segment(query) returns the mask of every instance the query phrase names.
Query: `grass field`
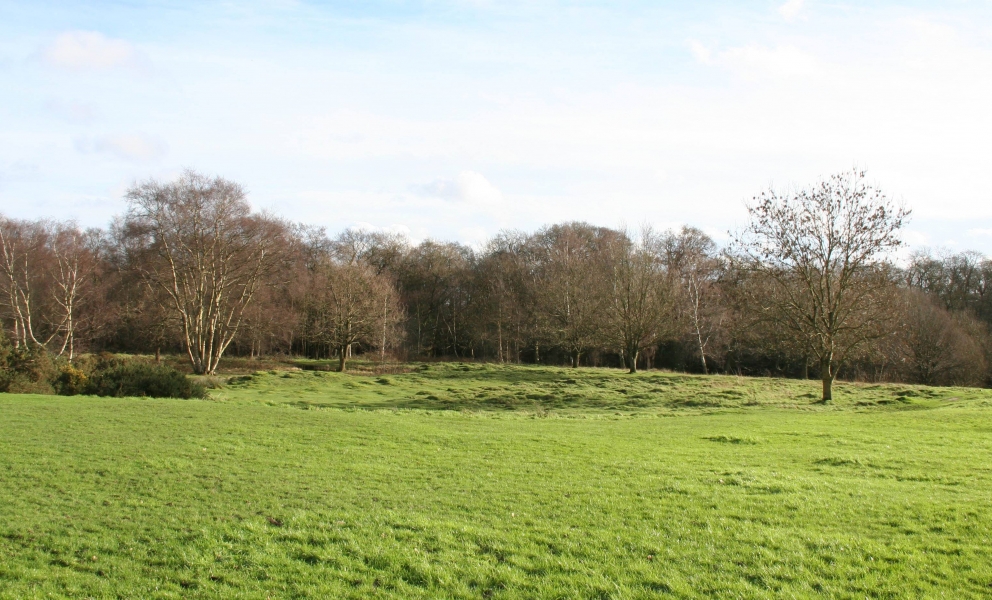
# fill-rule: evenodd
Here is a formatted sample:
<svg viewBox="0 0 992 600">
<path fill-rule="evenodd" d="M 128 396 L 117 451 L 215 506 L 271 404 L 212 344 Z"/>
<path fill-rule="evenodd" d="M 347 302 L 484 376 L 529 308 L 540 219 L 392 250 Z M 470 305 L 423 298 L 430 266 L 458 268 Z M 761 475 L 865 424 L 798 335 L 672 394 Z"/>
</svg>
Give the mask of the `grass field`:
<svg viewBox="0 0 992 600">
<path fill-rule="evenodd" d="M 204 401 L 0 395 L 0 598 L 87 597 L 107 598 L 318 597 L 593 598 L 714 597 L 987 598 L 992 596 L 992 391 L 971 389 L 837 384 L 836 403 L 816 404 L 817 382 L 697 376 L 652 372 L 632 376 L 608 370 L 432 364 L 389 376 L 277 370 L 237 376 Z"/>
</svg>

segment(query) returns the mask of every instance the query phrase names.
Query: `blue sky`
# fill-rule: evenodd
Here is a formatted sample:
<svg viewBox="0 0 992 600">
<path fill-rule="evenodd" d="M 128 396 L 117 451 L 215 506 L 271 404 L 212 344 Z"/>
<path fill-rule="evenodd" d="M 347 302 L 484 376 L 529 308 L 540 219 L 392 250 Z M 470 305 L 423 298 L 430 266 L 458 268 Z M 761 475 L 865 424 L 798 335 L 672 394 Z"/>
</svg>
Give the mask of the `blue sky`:
<svg viewBox="0 0 992 600">
<path fill-rule="evenodd" d="M 807 0 L 760 2 L 504 2 L 481 0 L 406 2 L 0 2 L 0 211 L 10 216 L 75 218 L 85 225 L 104 225 L 124 208 L 123 193 L 135 180 L 173 177 L 185 166 L 240 181 L 257 207 L 336 230 L 354 225 L 403 231 L 416 240 L 432 237 L 476 244 L 503 228 L 532 229 L 546 223 L 576 218 L 603 225 L 697 225 L 721 240 L 745 219 L 744 201 L 771 185 L 784 190 L 854 166 L 865 167 L 876 184 L 915 210 L 905 238 L 911 244 L 992 252 L 992 187 L 986 174 L 992 161 L 992 4 L 985 2 L 830 3 Z"/>
</svg>

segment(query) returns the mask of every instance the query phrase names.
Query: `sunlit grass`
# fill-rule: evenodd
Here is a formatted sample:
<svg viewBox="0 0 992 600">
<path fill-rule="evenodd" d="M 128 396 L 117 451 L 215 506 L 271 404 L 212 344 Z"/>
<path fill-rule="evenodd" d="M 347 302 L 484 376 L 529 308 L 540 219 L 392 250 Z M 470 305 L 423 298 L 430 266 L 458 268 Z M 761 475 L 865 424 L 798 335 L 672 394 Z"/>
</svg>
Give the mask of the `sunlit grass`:
<svg viewBox="0 0 992 600">
<path fill-rule="evenodd" d="M 834 405 L 816 404 L 816 382 L 693 376 L 654 372 L 629 376 L 619 371 L 441 364 L 392 375 L 356 375 L 303 371 L 267 371 L 212 391 L 212 400 L 158 400 L 0 395 L 0 597 L 382 597 L 549 598 L 750 597 L 988 597 L 992 590 L 992 392 L 979 390 L 841 384 Z"/>
</svg>

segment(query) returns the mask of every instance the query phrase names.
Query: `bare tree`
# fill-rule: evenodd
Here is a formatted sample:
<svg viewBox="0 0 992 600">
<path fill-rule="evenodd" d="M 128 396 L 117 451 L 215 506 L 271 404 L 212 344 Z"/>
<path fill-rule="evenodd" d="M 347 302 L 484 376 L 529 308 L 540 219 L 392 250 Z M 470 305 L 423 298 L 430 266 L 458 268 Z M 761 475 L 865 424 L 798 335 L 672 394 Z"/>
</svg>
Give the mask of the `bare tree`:
<svg viewBox="0 0 992 600">
<path fill-rule="evenodd" d="M 96 253 L 97 231 L 82 232 L 74 222 L 38 221 L 16 221 L 0 217 L 0 316 L 5 317 L 13 324 L 13 338 L 17 346 L 43 346 L 59 355 L 67 355 L 71 361 L 75 356 L 81 302 L 88 293 L 98 264 Z"/>
<path fill-rule="evenodd" d="M 318 268 L 308 293 L 305 318 L 308 322 L 307 330 L 316 342 L 327 344 L 337 352 L 339 359 L 339 371 L 345 372 L 350 348 L 354 344 L 383 348 L 397 337 L 401 313 L 395 288 L 387 276 L 375 274 L 369 266 L 361 264 L 339 264 L 328 261 Z"/>
<path fill-rule="evenodd" d="M 36 322 L 38 314 L 39 294 L 45 267 L 41 258 L 47 242 L 47 231 L 42 222 L 35 222 L 18 221 L 0 217 L 0 279 L 6 316 L 13 324 L 13 339 L 16 347 L 41 346 L 48 342 L 36 331 Z"/>
<path fill-rule="evenodd" d="M 716 253 L 716 246 L 712 239 L 699 229 L 685 226 L 677 233 L 669 233 L 664 240 L 666 265 L 680 286 L 680 306 L 683 319 L 689 325 L 695 346 L 698 350 L 700 362 L 704 373 L 708 374 L 707 353 L 711 343 L 722 331 L 724 312 L 720 303 L 720 289 L 717 284 L 722 264 Z"/>
<path fill-rule="evenodd" d="M 476 266 L 475 301 L 471 316 L 476 322 L 481 338 L 495 345 L 498 362 L 519 362 L 521 349 L 532 329 L 533 298 L 533 288 L 530 284 L 526 252 L 527 236 L 518 232 L 502 232 L 488 242 Z"/>
<path fill-rule="evenodd" d="M 899 337 L 901 344 L 905 374 L 912 381 L 928 385 L 981 385 L 984 381 L 987 367 L 980 337 L 987 334 L 979 323 L 975 322 L 965 314 L 954 315 L 936 303 L 934 298 L 925 295 L 917 290 L 907 290 L 903 299 L 905 304 L 902 308 L 904 319 Z M 975 329 L 974 335 L 969 329 Z"/>
<path fill-rule="evenodd" d="M 603 345 L 606 320 L 606 312 L 609 300 L 609 268 L 605 257 L 606 245 L 619 235 L 616 231 L 594 227 L 584 223 L 567 223 L 544 228 L 533 237 L 532 248 L 535 276 L 535 295 L 542 334 L 551 345 L 559 347 L 570 355 L 572 367 L 578 367 L 583 353 L 591 347 Z"/>
<path fill-rule="evenodd" d="M 893 276 L 883 261 L 890 251 L 900 246 L 899 232 L 910 211 L 896 205 L 879 190 L 866 182 L 864 171 L 855 170 L 832 176 L 810 188 L 782 195 L 770 190 L 756 197 L 748 207 L 750 222 L 735 240 L 736 247 L 756 276 L 768 278 L 772 285 L 762 307 L 772 318 L 779 320 L 799 343 L 807 346 L 819 363 L 823 402 L 831 401 L 833 380 L 844 359 L 870 341 L 886 334 L 885 323 L 890 317 Z"/>
<path fill-rule="evenodd" d="M 656 344 L 676 331 L 674 292 L 674 287 L 663 261 L 663 240 L 648 228 L 644 228 L 638 240 L 633 240 L 625 231 L 608 243 L 608 259 L 610 278 L 609 310 L 605 319 L 609 323 L 608 336 L 613 346 L 619 349 L 630 373 L 636 373 L 639 354 L 643 349 Z"/>
<path fill-rule="evenodd" d="M 93 286 L 93 279 L 99 267 L 99 260 L 96 253 L 96 246 L 99 241 L 99 233 L 95 231 L 82 232 L 74 222 L 52 223 L 48 237 L 51 258 L 48 262 L 51 292 L 55 307 L 50 318 L 56 337 L 61 338 L 57 355 L 66 355 L 69 360 L 73 360 L 78 342 L 77 336 L 80 326 L 80 305 L 87 300 Z"/>
<path fill-rule="evenodd" d="M 275 266 L 285 245 L 285 226 L 271 218 L 253 214 L 241 185 L 218 177 L 211 179 L 188 169 L 176 181 L 165 183 L 152 180 L 133 186 L 126 195 L 129 205 L 123 226 L 135 252 L 132 263 L 147 284 L 162 291 L 170 309 L 180 324 L 183 343 L 195 373 L 213 374 L 223 353 L 236 336 L 264 274 Z"/>
</svg>

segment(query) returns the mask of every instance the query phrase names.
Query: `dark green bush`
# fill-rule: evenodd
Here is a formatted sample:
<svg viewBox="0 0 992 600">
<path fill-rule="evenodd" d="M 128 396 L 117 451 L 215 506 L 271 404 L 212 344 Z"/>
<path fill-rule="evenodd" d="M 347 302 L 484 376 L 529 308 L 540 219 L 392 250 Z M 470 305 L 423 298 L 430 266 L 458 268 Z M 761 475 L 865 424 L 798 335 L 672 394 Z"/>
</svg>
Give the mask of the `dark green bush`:
<svg viewBox="0 0 992 600">
<path fill-rule="evenodd" d="M 86 387 L 86 393 L 95 395 L 120 397 L 133 396 L 187 398 L 202 398 L 206 396 L 205 388 L 170 366 L 136 361 L 126 361 L 119 359 L 100 361 L 96 369 L 89 377 Z"/>
<path fill-rule="evenodd" d="M 14 348 L 8 341 L 5 335 L 0 331 L 0 391 L 14 393 L 33 393 L 50 394 L 54 392 L 51 383 L 59 372 L 52 356 L 43 347 L 27 347 Z"/>
<path fill-rule="evenodd" d="M 13 348 L 0 328 L 0 392 L 73 395 L 84 394 L 121 397 L 128 396 L 191 398 L 204 398 L 207 391 L 202 384 L 193 381 L 172 367 L 107 353 L 79 357 L 71 363 L 56 357 L 42 347 Z"/>
</svg>

